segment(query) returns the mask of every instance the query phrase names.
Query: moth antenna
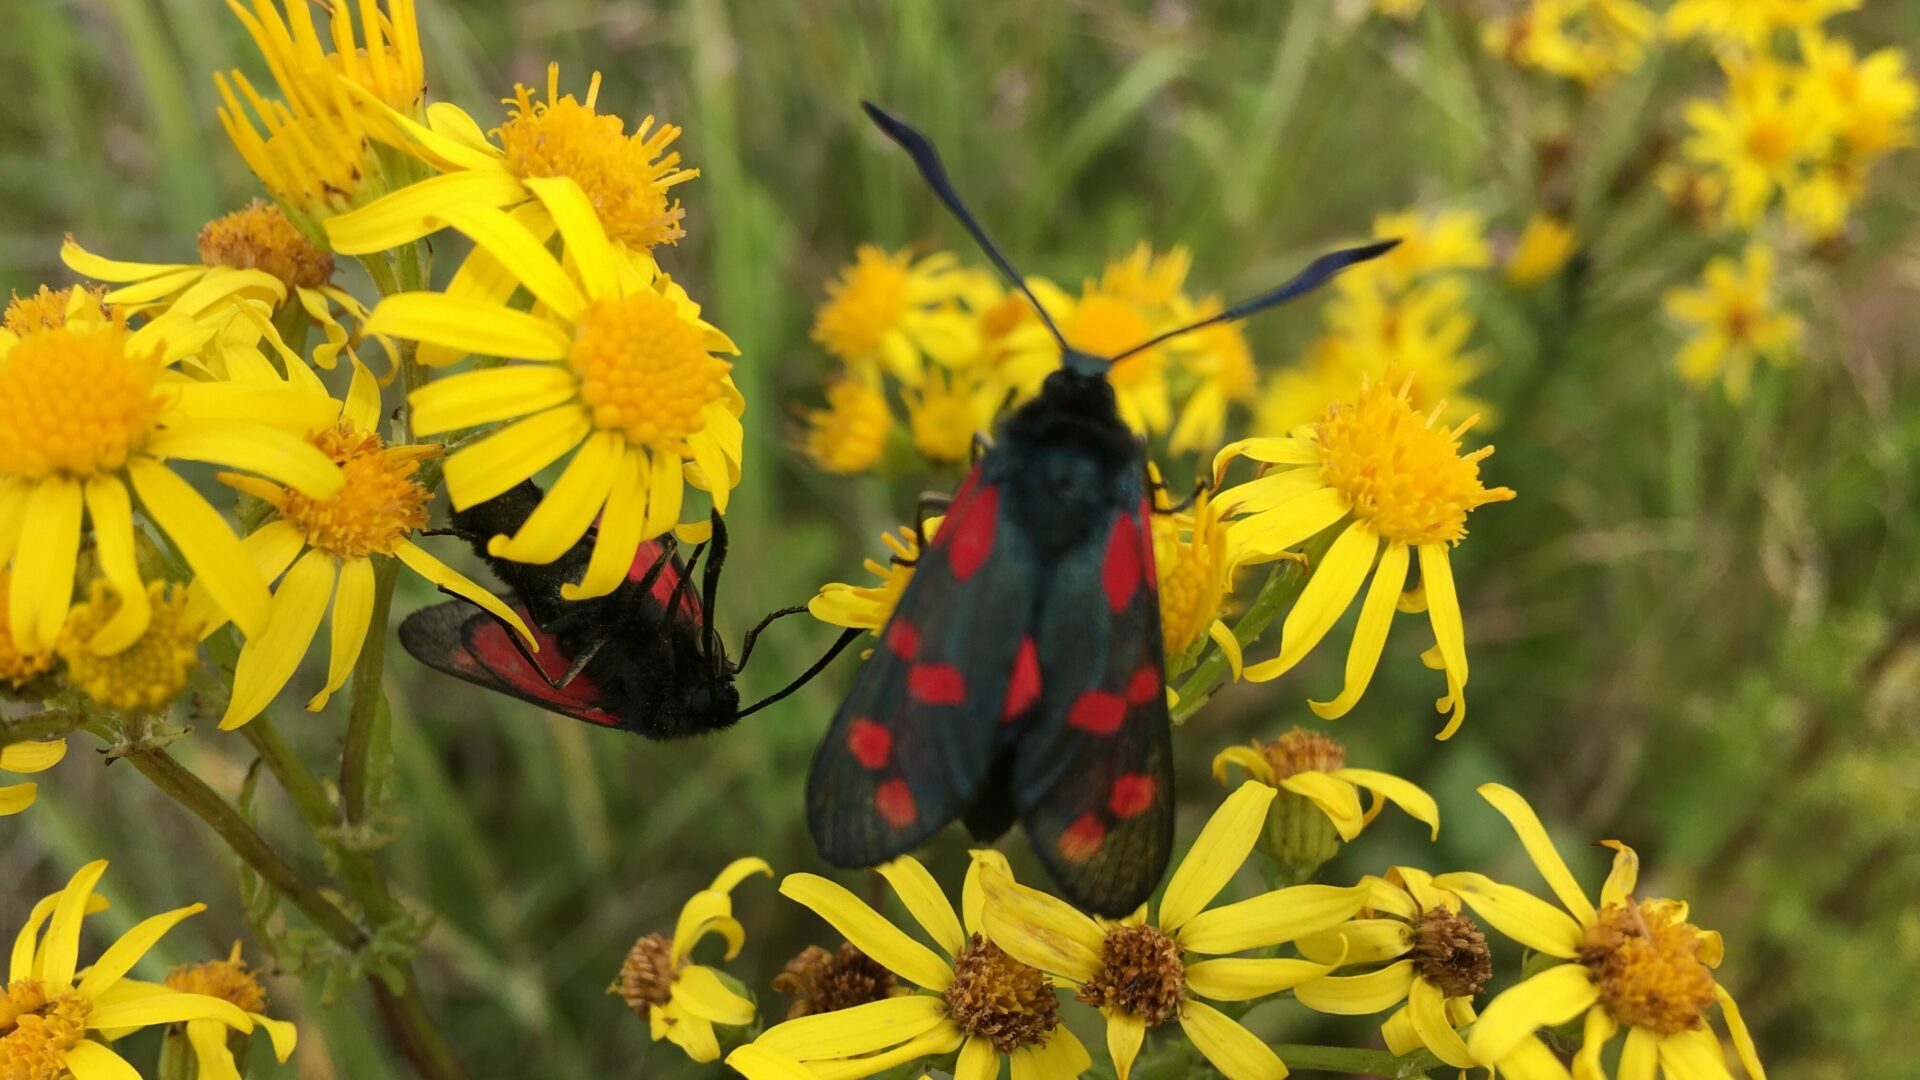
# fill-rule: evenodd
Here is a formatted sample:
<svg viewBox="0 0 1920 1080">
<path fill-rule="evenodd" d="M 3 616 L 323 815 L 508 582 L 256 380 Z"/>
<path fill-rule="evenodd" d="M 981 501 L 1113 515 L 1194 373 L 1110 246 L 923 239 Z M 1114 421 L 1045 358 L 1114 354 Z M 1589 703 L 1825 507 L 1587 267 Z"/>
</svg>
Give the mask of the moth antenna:
<svg viewBox="0 0 1920 1080">
<path fill-rule="evenodd" d="M 1114 363 L 1180 336 L 1216 324 L 1242 319 L 1265 309 L 1285 303 L 1317 288 L 1342 270 L 1381 256 L 1400 244 L 1400 239 L 1392 239 L 1321 255 L 1294 277 L 1273 289 L 1243 301 L 1212 316 L 1160 334 L 1111 358 Z"/>
<path fill-rule="evenodd" d="M 869 101 L 862 101 L 862 108 L 881 131 L 904 149 L 912 159 L 927 185 L 955 217 L 997 268 L 1030 301 L 1042 322 L 1065 354 L 1072 352 L 1064 337 L 1020 273 L 998 249 L 955 191 L 936 148 L 926 136 L 900 119 Z"/>
</svg>

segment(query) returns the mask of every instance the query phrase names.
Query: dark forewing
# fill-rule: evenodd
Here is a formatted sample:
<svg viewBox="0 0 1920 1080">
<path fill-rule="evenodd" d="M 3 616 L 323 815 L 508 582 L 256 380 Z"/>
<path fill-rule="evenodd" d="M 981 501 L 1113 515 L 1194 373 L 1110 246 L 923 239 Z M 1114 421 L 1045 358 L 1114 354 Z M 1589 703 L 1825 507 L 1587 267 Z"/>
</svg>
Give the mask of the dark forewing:
<svg viewBox="0 0 1920 1080">
<path fill-rule="evenodd" d="M 1116 514 L 1109 528 L 1094 531 L 1087 548 L 1059 560 L 1042 599 L 1035 637 L 1043 695 L 1040 711 L 1024 728 L 1014 766 L 1013 795 L 1036 851 L 1072 902 L 1088 911 L 1116 917 L 1131 913 L 1152 891 L 1166 870 L 1172 838 L 1172 779 L 1169 717 L 1165 692 L 1161 629 L 1148 504 L 1144 496 L 1131 510 Z"/>
<path fill-rule="evenodd" d="M 444 673 L 574 718 L 607 727 L 621 727 L 621 718 L 604 708 L 599 690 L 585 673 L 578 674 L 564 689 L 556 689 L 548 683 L 562 678 L 572 662 L 556 639 L 533 625 L 528 609 L 514 601 L 512 606 L 532 628 L 540 647 L 537 660 L 546 677 L 535 670 L 506 626 L 477 606 L 462 600 L 431 605 L 410 615 L 402 623 L 399 634 L 402 645 L 415 658 Z"/>
<path fill-rule="evenodd" d="M 970 807 L 1001 745 L 1010 692 L 1019 693 L 1014 664 L 1033 612 L 1038 566 L 1028 537 L 1011 518 L 1002 487 L 992 480 L 995 456 L 990 452 L 959 490 L 931 547 L 921 553 L 914 575 L 814 757 L 807 786 L 808 819 L 821 856 L 834 866 L 873 866 L 912 848 Z"/>
</svg>

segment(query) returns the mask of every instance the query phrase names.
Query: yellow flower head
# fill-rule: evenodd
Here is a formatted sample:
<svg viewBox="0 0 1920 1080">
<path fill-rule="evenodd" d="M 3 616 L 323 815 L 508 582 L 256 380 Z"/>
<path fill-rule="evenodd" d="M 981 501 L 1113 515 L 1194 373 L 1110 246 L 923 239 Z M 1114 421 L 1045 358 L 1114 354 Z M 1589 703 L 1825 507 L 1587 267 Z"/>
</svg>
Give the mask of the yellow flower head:
<svg viewBox="0 0 1920 1080">
<path fill-rule="evenodd" d="M 83 916 L 106 908 L 106 902 L 92 891 L 107 867 L 105 860 L 86 864 L 61 892 L 44 898 L 32 907 L 14 945 L 4 994 L 0 996 L 0 1075 L 13 1080 L 62 1080 L 67 1077 L 135 1075 L 135 1068 L 93 1035 L 104 1032 L 119 1034 L 146 1027 L 203 1020 L 243 1033 L 252 1032 L 255 1022 L 242 1010 L 222 999 L 129 980 L 125 975 L 175 924 L 205 908 L 198 903 L 141 921 L 85 968 L 78 961 Z"/>
<path fill-rule="evenodd" d="M 88 601 L 73 606 L 57 647 L 64 664 L 66 679 L 101 706 L 126 711 L 164 709 L 182 694 L 197 663 L 202 621 L 189 612 L 186 589 L 173 588 L 163 581 L 148 582 L 145 588 L 145 605 L 150 613 L 145 631 L 129 646 L 110 655 L 97 654 L 91 643 L 124 607 L 105 580 L 96 580 L 91 584 Z"/>
<path fill-rule="evenodd" d="M 1628 1029 L 1621 1059 L 1644 1063 L 1641 1075 L 1652 1076 L 1656 1063 L 1668 1078 L 1726 1074 L 1722 1047 L 1706 1021 L 1706 1011 L 1717 1002 L 1743 1066 L 1755 1080 L 1765 1077 L 1752 1040 L 1731 995 L 1711 976 L 1724 955 L 1720 935 L 1693 926 L 1685 902 L 1635 897 L 1640 860 L 1632 849 L 1614 840 L 1602 843 L 1616 853 L 1597 906 L 1588 899 L 1532 809 L 1520 795 L 1500 784 L 1485 784 L 1477 790 L 1509 821 L 1539 872 L 1564 908 L 1563 912 L 1528 892 L 1475 873 L 1451 873 L 1434 878 L 1431 886 L 1456 894 L 1494 929 L 1538 953 L 1565 962 L 1546 968 L 1493 999 L 1475 1024 L 1467 1041 L 1474 1060 L 1507 1076 L 1552 1076 L 1559 1063 L 1533 1032 L 1583 1016 L 1584 1038 L 1573 1064 L 1577 1075 L 1600 1075 L 1603 1049 L 1622 1027 Z"/>
<path fill-rule="evenodd" d="M 1103 269 L 1098 292 L 1156 316 L 1172 314 L 1174 309 L 1183 299 L 1183 289 L 1192 264 L 1191 253 L 1184 246 L 1176 246 L 1157 256 L 1148 242 L 1142 241 L 1126 255 L 1110 260 Z"/>
<path fill-rule="evenodd" d="M 1372 822 L 1389 800 L 1429 828 L 1435 840 L 1439 830 L 1439 809 L 1430 795 L 1416 785 L 1387 773 L 1347 767 L 1345 746 L 1330 738 L 1297 726 L 1272 742 L 1230 747 L 1215 756 L 1211 766 L 1216 781 L 1226 784 L 1228 765 L 1238 765 L 1249 778 L 1304 798 L 1319 810 L 1333 825 L 1342 841 L 1351 842 Z M 1363 811 L 1358 793 L 1363 789 L 1372 794 L 1371 805 Z"/>
<path fill-rule="evenodd" d="M 1779 190 L 1791 193 L 1801 181 L 1808 164 L 1825 156 L 1834 134 L 1833 120 L 1801 70 L 1768 58 L 1747 60 L 1724 60 L 1729 89 L 1723 100 L 1696 99 L 1688 103 L 1684 115 L 1693 132 L 1682 145 L 1687 159 L 1709 171 L 1726 193 L 1726 214 L 1736 225 L 1750 227 Z"/>
<path fill-rule="evenodd" d="M 228 1002 L 248 1014 L 257 1027 L 268 1032 L 277 1061 L 286 1062 L 296 1045 L 297 1033 L 294 1025 L 265 1016 L 268 995 L 256 976 L 242 958 L 241 945 L 236 940 L 227 959 L 177 967 L 163 981 L 170 990 L 205 996 Z M 216 1020 L 188 1021 L 187 1034 L 203 1076 L 238 1075 L 238 1067 L 224 1030 Z"/>
<path fill-rule="evenodd" d="M 1664 299 L 1667 312 L 1687 330 L 1688 338 L 1674 361 L 1685 380 L 1697 384 L 1719 377 L 1731 399 L 1743 400 L 1750 385 L 1753 368 L 1760 358 L 1779 365 L 1791 360 L 1804 328 L 1798 316 L 1779 310 L 1774 287 L 1774 257 L 1771 250 L 1757 242 L 1749 246 L 1740 261 L 1717 256 L 1707 266 L 1698 285 L 1670 290 Z"/>
<path fill-rule="evenodd" d="M 1297 942 L 1303 956 L 1328 963 L 1344 955 L 1346 965 L 1380 965 L 1365 974 L 1327 977 L 1296 988 L 1296 999 L 1316 1011 L 1339 1015 L 1368 1015 L 1403 1003 L 1382 1026 L 1382 1035 L 1393 1054 L 1408 1054 L 1423 1047 L 1448 1064 L 1466 1070 L 1479 1064 L 1456 1029 L 1475 1020 L 1473 1001 L 1492 976 L 1491 956 L 1483 930 L 1463 912 L 1459 896 L 1437 886 L 1428 872 L 1410 867 L 1395 867 L 1383 878 L 1366 878 L 1372 892 L 1360 917 Z"/>
<path fill-rule="evenodd" d="M 879 368 L 906 385 L 918 385 L 928 356 L 949 365 L 964 361 L 978 345 L 965 316 L 951 305 L 964 283 L 953 255 L 941 251 L 916 262 L 908 252 L 889 253 L 874 245 L 860 245 L 853 263 L 826 285 L 828 297 L 817 311 L 811 335 L 823 348 L 855 369 Z"/>
<path fill-rule="evenodd" d="M 1039 968 L 1015 958 L 988 937 L 983 920 L 986 874 L 1007 874 L 1005 858 L 993 851 L 979 851 L 964 883 L 961 910 L 957 913 L 928 870 L 909 855 L 878 867 L 915 922 L 940 951 L 928 948 L 841 886 L 812 874 L 792 874 L 783 880 L 780 893 L 814 911 L 848 939 L 852 947 L 914 990 L 838 1010 L 804 1015 L 775 1026 L 728 1057 L 727 1064 L 751 1080 L 771 1080 L 819 1071 L 840 1076 L 869 1076 L 918 1058 L 959 1052 L 956 1076 L 996 1075 L 1006 1059 L 1016 1075 L 1044 1080 L 1071 1080 L 1090 1066 L 1090 1055 L 1061 1019 L 1054 988 Z"/>
<path fill-rule="evenodd" d="M 1893 150 L 1914 144 L 1913 116 L 1920 105 L 1920 88 L 1908 71 L 1905 51 L 1888 47 L 1861 59 L 1850 42 L 1828 37 L 1816 30 L 1802 33 L 1800 41 L 1810 83 L 1809 92 L 1823 99 L 1824 110 L 1832 117 L 1839 141 L 1854 165 L 1864 168 Z"/>
<path fill-rule="evenodd" d="M 936 365 L 929 365 L 918 387 L 903 387 L 902 394 L 915 447 L 928 462 L 948 465 L 965 463 L 970 459 L 975 438 L 989 431 L 992 417 L 982 406 L 982 398 L 970 369 L 948 373 Z"/>
<path fill-rule="evenodd" d="M 1493 255 L 1482 218 L 1472 211 L 1449 209 L 1428 212 L 1415 208 L 1376 216 L 1373 227 L 1373 239 L 1399 239 L 1399 245 L 1380 257 L 1341 274 L 1334 282 L 1337 294 L 1347 296 L 1383 290 L 1394 295 L 1425 277 L 1454 271 L 1486 269 L 1492 265 Z"/>
<path fill-rule="evenodd" d="M 1469 348 L 1476 321 L 1467 307 L 1468 285 L 1456 276 L 1440 276 L 1391 293 L 1376 289 L 1344 290 L 1328 301 L 1322 313 L 1328 329 L 1306 361 L 1342 371 L 1339 379 L 1321 380 L 1339 387 L 1333 398 L 1350 397 L 1366 378 L 1377 381 L 1394 369 L 1413 378 L 1408 400 L 1420 412 L 1438 412 L 1439 419 L 1453 421 L 1487 413 L 1487 405 L 1464 390 L 1487 367 L 1483 352 Z M 1310 404 L 1316 418 L 1329 398 Z"/>
<path fill-rule="evenodd" d="M 705 320 L 683 288 L 622 256 L 604 233 L 586 192 L 568 177 L 526 180 L 545 201 L 565 239 L 566 261 L 556 259 L 533 233 L 501 211 L 470 208 L 454 222 L 540 301 L 532 313 L 451 293 L 411 292 L 388 297 L 371 313 L 366 330 L 438 345 L 454 356 L 472 351 L 532 361 L 470 371 L 435 380 L 410 395 L 415 432 L 426 436 L 508 420 L 501 429 L 448 455 L 444 479 L 456 510 L 493 498 L 564 457 L 568 466 L 516 536 L 494 536 L 488 548 L 494 557 L 539 564 L 559 558 L 600 519 L 584 579 L 562 587 L 572 600 L 606 595 L 622 582 L 640 543 L 677 526 L 687 485 L 711 494 L 714 510 L 723 514 L 740 475 L 744 433 L 739 420 L 745 404 L 718 354 L 738 354 L 732 340 Z"/>
<path fill-rule="evenodd" d="M 801 448 L 817 467 L 829 472 L 846 475 L 864 472 L 875 466 L 884 455 L 893 424 L 893 417 L 885 395 L 880 389 L 859 378 L 839 378 L 826 387 L 827 408 L 807 410 L 802 414 L 808 425 Z"/>
<path fill-rule="evenodd" d="M 896 533 L 883 533 L 881 539 L 893 553 L 886 565 L 870 558 L 864 562 L 865 569 L 880 580 L 874 586 L 858 586 L 836 582 L 823 585 L 808 605 L 808 611 L 818 620 L 836 626 L 868 629 L 877 637 L 887 622 L 912 576 L 920 548 L 920 538 L 910 526 L 901 526 Z M 924 521 L 928 541 L 936 535 L 943 518 L 935 516 Z"/>
<path fill-rule="evenodd" d="M 1719 44 L 1755 49 L 1763 48 L 1777 31 L 1810 28 L 1838 13 L 1858 9 L 1861 0 L 1677 0 L 1665 13 L 1665 29 L 1674 39 L 1705 38 Z"/>
<path fill-rule="evenodd" d="M 20 774 L 34 774 L 50 768 L 64 758 L 68 746 L 64 738 L 46 741 L 23 741 L 0 746 L 0 772 Z M 36 796 L 37 785 L 31 782 L 0 785 L 0 817 L 21 812 L 31 805 Z"/>
<path fill-rule="evenodd" d="M 1170 435 L 1169 448 L 1174 453 L 1200 452 L 1218 446 L 1223 438 L 1229 404 L 1252 401 L 1260 378 L 1241 324 L 1236 322 L 1214 324 L 1170 342 L 1170 353 L 1194 384 Z M 1205 298 L 1196 305 L 1178 304 L 1173 321 L 1183 324 L 1218 316 L 1224 304 L 1216 294 Z"/>
<path fill-rule="evenodd" d="M 1232 596 L 1233 569 L 1228 560 L 1227 527 L 1215 503 L 1204 491 L 1197 497 L 1190 511 L 1154 514 L 1151 519 L 1163 636 L 1163 654 L 1172 666 L 1204 636 L 1211 636 L 1227 653 L 1237 668 L 1239 644 L 1219 617 Z"/>
<path fill-rule="evenodd" d="M 1509 281 L 1522 288 L 1533 286 L 1559 273 L 1579 248 L 1578 238 L 1571 225 L 1561 218 L 1537 211 L 1528 220 L 1507 261 L 1506 273 Z"/>
<path fill-rule="evenodd" d="M 723 983 L 717 969 L 691 961 L 693 949 L 709 935 L 718 935 L 726 942 L 725 961 L 737 956 L 744 943 L 744 929 L 732 915 L 731 891 L 752 874 L 773 875 L 766 861 L 750 857 L 735 860 L 719 873 L 708 888 L 696 892 L 682 908 L 672 934 L 656 933 L 638 939 L 629 951 L 609 992 L 620 995 L 634 1012 L 649 1022 L 652 1040 L 669 1039 L 697 1063 L 717 1061 L 720 1049 L 713 1025 L 742 1026 L 754 1021 L 754 1004 Z"/>
<path fill-rule="evenodd" d="M 1087 281 L 1080 296 L 1048 309 L 1064 337 L 1074 348 L 1097 357 L 1112 358 L 1147 341 L 1166 326 L 1166 315 L 1139 305 L 1129 294 L 1109 292 L 1103 282 Z M 1122 418 L 1136 431 L 1150 434 L 1166 431 L 1172 422 L 1170 392 L 1166 374 L 1169 350 L 1163 345 L 1133 354 L 1113 365 L 1108 372 Z M 1058 367 L 1057 346 L 1052 366 Z"/>
<path fill-rule="evenodd" d="M 1275 789 L 1248 781 L 1222 802 L 1168 881 L 1156 917 L 1149 921 L 1146 907 L 1124 921 L 1102 924 L 1050 895 L 1016 883 L 1003 862 L 976 852 L 984 895 L 982 918 L 987 936 L 1011 957 L 1067 982 L 1081 1000 L 1098 1008 L 1106 1018 L 1108 1046 L 1120 1080 L 1126 1080 L 1148 1029 L 1175 1019 L 1199 1052 L 1230 1077 L 1285 1076 L 1285 1067 L 1270 1046 L 1204 1000 L 1251 1001 L 1321 978 L 1340 964 L 1281 958 L 1217 958 L 1299 939 L 1343 923 L 1365 904 L 1370 888 L 1308 885 L 1274 891 L 1214 909 L 1206 909 L 1237 873 L 1260 835 Z"/>
<path fill-rule="evenodd" d="M 24 297 L 13 294 L 0 320 L 0 328 L 18 337 L 36 331 L 56 329 L 65 325 L 68 309 L 76 305 L 99 307 L 104 299 L 104 288 L 94 285 L 75 285 L 53 290 L 42 284 L 36 292 Z"/>
<path fill-rule="evenodd" d="M 17 651 L 47 652 L 67 620 L 83 523 L 91 522 L 101 570 L 122 604 L 90 644 L 97 653 L 107 656 L 131 645 L 145 631 L 150 612 L 147 585 L 135 567 L 133 499 L 173 541 L 225 611 L 246 629 L 262 630 L 267 609 L 265 584 L 218 513 L 166 464 L 179 458 L 248 469 L 319 498 L 334 493 L 344 483 L 339 471 L 300 434 L 331 421 L 337 407 L 274 384 L 193 383 L 168 368 L 208 340 L 210 332 L 192 320 L 168 313 L 130 332 L 121 313 L 109 316 L 82 293 L 60 328 L 0 337 L 0 562 L 12 562 L 8 628 Z"/>
<path fill-rule="evenodd" d="M 1364 385 L 1357 400 L 1333 406 L 1323 420 L 1291 437 L 1248 439 L 1224 448 L 1214 461 L 1217 484 L 1232 460 L 1243 456 L 1270 466 L 1268 474 L 1221 493 L 1222 512 L 1239 517 L 1228 531 L 1235 565 L 1270 560 L 1336 524 L 1342 524 L 1283 626 L 1279 655 L 1245 669 L 1247 679 L 1271 680 L 1291 669 L 1324 637 L 1373 572 L 1347 661 L 1345 689 L 1331 702 L 1309 702 L 1318 715 L 1329 719 L 1343 715 L 1359 700 L 1376 666 L 1396 606 L 1418 611 L 1418 603 L 1402 600 L 1412 551 L 1418 550 L 1423 589 L 1437 643 L 1425 660 L 1445 671 L 1449 689 L 1436 708 L 1453 713 L 1439 738 L 1449 738 L 1465 717 L 1464 689 L 1468 673 L 1460 614 L 1447 550 L 1464 538 L 1466 515 L 1479 506 L 1515 497 L 1511 489 L 1484 487 L 1478 468 L 1492 447 L 1461 455 L 1459 439 L 1473 420 L 1450 430 L 1415 412 L 1407 401 L 1407 382 L 1390 380 Z"/>
<path fill-rule="evenodd" d="M 1482 41 L 1488 51 L 1514 64 L 1590 84 L 1636 68 L 1658 24 L 1657 15 L 1635 0 L 1532 0 L 1518 14 L 1486 20 Z"/>
</svg>

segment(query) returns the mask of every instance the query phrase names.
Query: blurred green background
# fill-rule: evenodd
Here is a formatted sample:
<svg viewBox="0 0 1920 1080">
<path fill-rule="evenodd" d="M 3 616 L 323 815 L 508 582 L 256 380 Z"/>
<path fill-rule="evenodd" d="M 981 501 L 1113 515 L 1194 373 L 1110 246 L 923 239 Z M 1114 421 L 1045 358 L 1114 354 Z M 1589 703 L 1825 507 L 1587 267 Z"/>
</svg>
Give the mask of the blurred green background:
<svg viewBox="0 0 1920 1080">
<path fill-rule="evenodd" d="M 1427 632 L 1402 619 L 1368 698 L 1335 728 L 1356 764 L 1391 770 L 1428 786 L 1446 818 L 1439 843 L 1391 812 L 1329 870 L 1336 881 L 1406 860 L 1438 870 L 1472 867 L 1538 890 L 1511 834 L 1472 787 L 1500 779 L 1533 799 L 1585 881 L 1596 885 L 1606 860 L 1585 842 L 1618 837 L 1641 850 L 1647 892 L 1691 898 L 1696 922 L 1727 934 L 1725 968 L 1775 1078 L 1910 1077 L 1920 1014 L 1920 550 L 1915 547 L 1920 443 L 1920 174 L 1911 151 L 1884 167 L 1843 260 L 1791 269 L 1788 289 L 1810 325 L 1804 362 L 1763 374 L 1746 406 L 1682 389 L 1668 362 L 1677 341 L 1651 301 L 1696 274 L 1712 243 L 1671 222 L 1651 187 L 1586 205 L 1576 222 L 1591 245 L 1576 275 L 1529 295 L 1489 282 L 1476 304 L 1492 368 L 1476 387 L 1502 411 L 1487 475 L 1520 495 L 1479 514 L 1455 559 L 1474 665 L 1467 725 L 1449 744 L 1431 742 L 1438 677 L 1416 662 Z M 1668 50 L 1590 102 L 1563 84 L 1496 69 L 1456 9 L 1436 3 L 1412 26 L 1368 17 L 1360 3 L 853 3 L 422 0 L 431 92 L 489 118 L 493 101 L 559 59 L 567 89 L 604 70 L 603 110 L 684 124 L 688 239 L 662 259 L 745 350 L 734 375 L 748 398 L 749 464 L 737 497 L 722 625 L 734 638 L 761 613 L 853 576 L 920 487 L 950 487 L 953 475 L 844 480 L 812 471 L 790 450 L 795 402 L 813 402 L 829 363 L 805 335 L 824 283 L 860 242 L 960 244 L 901 158 L 859 120 L 859 98 L 884 101 L 937 137 L 961 188 L 1025 269 L 1073 283 L 1140 238 L 1194 249 L 1193 288 L 1241 295 L 1275 280 L 1316 250 L 1365 233 L 1374 213 L 1415 204 L 1476 208 L 1509 238 L 1532 207 L 1540 145 L 1565 144 L 1579 191 L 1604 188 L 1602 166 L 1681 128 L 1678 103 L 1716 74 L 1701 50 Z M 433 1010 L 476 1076 L 704 1075 L 603 992 L 634 936 L 669 927 L 680 902 L 732 856 L 759 853 L 782 871 L 817 869 L 800 812 L 803 770 L 854 663 L 724 736 L 665 746 L 552 718 L 428 673 L 394 649 L 396 788 L 405 828 L 383 855 L 405 896 L 441 915 L 418 966 Z M 70 279 L 55 257 L 63 231 L 116 258 L 191 261 L 198 226 L 256 192 L 214 119 L 213 69 L 259 66 L 232 15 L 212 0 L 29 0 L 9 8 L 0 53 L 10 105 L 0 112 L 0 294 Z M 79 739 L 31 812 L 0 827 L 0 922 L 9 928 L 86 858 L 110 857 L 108 928 L 193 899 L 212 906 L 163 943 L 164 963 L 210 958 L 243 932 L 229 857 L 128 769 L 102 768 Z M 1228 691 L 1177 734 L 1188 838 L 1216 795 L 1206 765 L 1218 747 L 1313 721 L 1303 700 L 1338 683 L 1345 630 L 1280 683 Z M 359 990 L 324 1008 L 315 985 L 280 978 L 275 1012 L 302 1022 L 302 1049 L 286 1071 L 256 1061 L 253 1075 L 366 1078 L 400 1073 Z M 780 1015 L 766 981 L 805 943 L 838 944 L 831 931 L 756 879 L 736 894 L 749 945 L 733 969 Z M 764 693 L 807 664 L 832 634 L 797 619 L 771 632 L 744 685 Z M 1377 1029 L 1276 1003 L 1248 1021 L 1276 1041 L 1377 1040 Z M 1920 4 L 1880 2 L 1835 24 L 1863 45 L 1920 41 Z M 207 723 L 178 753 L 225 792 L 238 787 L 248 748 Z M 1262 366 L 1292 364 L 1317 321 L 1307 304 L 1249 327 Z M 288 694 L 276 708 L 316 763 L 336 750 L 341 717 L 304 715 Z M 935 871 L 957 888 L 965 849 L 956 829 L 932 849 Z M 271 789 L 259 801 L 266 829 L 298 838 L 297 819 Z M 288 839 L 288 857 L 311 867 L 319 856 Z M 431 599 L 407 580 L 397 609 Z"/>
</svg>

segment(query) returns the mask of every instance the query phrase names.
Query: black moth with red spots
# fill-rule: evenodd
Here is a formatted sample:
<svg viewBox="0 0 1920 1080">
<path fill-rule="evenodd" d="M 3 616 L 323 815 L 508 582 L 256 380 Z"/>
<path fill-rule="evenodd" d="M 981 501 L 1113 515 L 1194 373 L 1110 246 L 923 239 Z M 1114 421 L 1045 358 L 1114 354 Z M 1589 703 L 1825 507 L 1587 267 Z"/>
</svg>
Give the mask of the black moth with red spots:
<svg viewBox="0 0 1920 1080">
<path fill-rule="evenodd" d="M 908 851 L 957 818 L 980 840 L 993 841 L 1018 819 L 1066 898 L 1088 911 L 1116 917 L 1132 912 L 1157 886 L 1169 861 L 1173 820 L 1172 756 L 1150 517 L 1153 511 L 1144 444 L 1121 420 L 1106 372 L 1114 360 L 1078 352 L 1061 340 L 1062 368 L 1048 376 L 1039 395 L 1010 415 L 956 494 L 935 540 L 924 549 L 877 647 L 814 757 L 808 783 L 808 821 L 823 859 L 842 867 L 871 867 Z M 911 154 L 927 183 L 1016 287 L 1027 287 L 959 202 L 929 141 L 901 121 L 868 104 L 877 125 Z M 1198 325 L 1238 318 L 1306 292 L 1343 267 L 1389 250 L 1391 242 L 1325 256 L 1289 283 Z"/>
</svg>

